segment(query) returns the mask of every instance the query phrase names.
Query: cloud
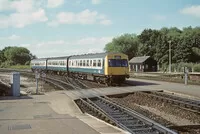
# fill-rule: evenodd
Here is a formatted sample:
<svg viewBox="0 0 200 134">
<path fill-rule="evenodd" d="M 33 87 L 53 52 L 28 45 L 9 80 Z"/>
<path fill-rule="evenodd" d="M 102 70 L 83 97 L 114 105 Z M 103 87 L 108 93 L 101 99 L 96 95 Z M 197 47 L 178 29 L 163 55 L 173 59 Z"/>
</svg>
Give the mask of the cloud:
<svg viewBox="0 0 200 134">
<path fill-rule="evenodd" d="M 200 18 L 200 5 L 192 5 L 194 6 L 187 7 L 180 10 L 180 13 L 187 15 L 189 15 Z"/>
<path fill-rule="evenodd" d="M 64 5 L 64 0 L 48 0 L 47 5 L 47 7 L 51 8 L 55 8 L 62 5 L 63 3 Z"/>
<path fill-rule="evenodd" d="M 92 4 L 96 5 L 101 3 L 101 1 L 99 0 L 92 0 L 92 2 L 91 0 Z"/>
<path fill-rule="evenodd" d="M 6 10 L 10 11 L 8 12 L 9 14 L 4 15 L 0 15 L 0 28 L 7 28 L 9 27 L 22 28 L 28 25 L 33 24 L 39 22 L 44 22 L 48 20 L 47 16 L 46 15 L 45 10 L 41 8 L 42 2 L 43 1 L 27 0 L 0 0 L 0 11 L 8 11 Z"/>
<path fill-rule="evenodd" d="M 54 41 L 42 42 L 35 45 L 40 48 L 47 47 L 51 46 L 49 47 L 53 46 L 56 46 L 68 44 L 64 41 L 62 40 L 56 40 L 58 41 Z"/>
<path fill-rule="evenodd" d="M 60 24 L 83 24 L 81 25 L 96 24 L 108 25 L 112 24 L 111 20 L 107 19 L 105 15 L 101 14 L 100 14 L 96 11 L 90 11 L 89 9 L 85 9 L 87 10 L 84 10 L 78 13 L 70 12 L 61 12 L 57 14 L 56 19 L 51 21 L 51 22 L 48 23 L 49 26 L 58 26 Z"/>
<path fill-rule="evenodd" d="M 92 53 L 103 52 L 103 48 L 104 48 L 106 43 L 110 42 L 112 39 L 112 37 L 83 37 L 79 39 L 75 39 L 70 41 L 58 40 L 43 42 L 41 42 L 33 44 L 21 44 L 20 46 L 26 47 L 34 54 L 38 57 L 50 57 L 61 56 L 74 55 L 81 54 Z"/>
<path fill-rule="evenodd" d="M 45 9 L 38 9 L 37 11 L 31 12 L 19 12 L 13 13 L 8 16 L 0 16 L 0 28 L 5 28 L 9 27 L 22 28 L 26 26 L 27 25 L 28 25 L 39 22 L 44 22 L 48 20 L 47 16 L 46 18 L 46 14 L 44 10 Z"/>
<path fill-rule="evenodd" d="M 32 11 L 37 8 L 38 8 L 39 4 L 37 4 L 41 2 L 42 1 L 28 0 L 0 0 L 0 11 L 4 11 L 6 10 L 20 12 L 25 12 Z"/>
<path fill-rule="evenodd" d="M 85 37 L 87 38 L 83 38 L 77 41 L 75 44 L 82 45 L 102 45 L 103 44 L 104 45 L 109 42 L 113 40 L 111 39 L 114 37 L 102 37 L 98 38 L 94 37 Z"/>
<path fill-rule="evenodd" d="M 105 25 L 111 25 L 112 23 L 112 21 L 108 19 L 103 19 L 105 20 L 101 20 L 100 23 L 100 24 Z"/>
<path fill-rule="evenodd" d="M 2 39 L 5 40 L 17 40 L 21 38 L 20 36 L 13 34 L 13 35 L 6 37 L 0 37 L 1 41 Z"/>
<path fill-rule="evenodd" d="M 163 15 L 153 15 L 153 19 L 157 21 L 163 21 L 167 19 L 167 17 Z"/>
<path fill-rule="evenodd" d="M 8 37 L 8 39 L 12 40 L 16 40 L 20 38 L 21 37 L 14 34 Z"/>
<path fill-rule="evenodd" d="M 5 0 L 0 0 L 0 11 L 7 10 L 11 9 L 11 1 Z"/>
</svg>

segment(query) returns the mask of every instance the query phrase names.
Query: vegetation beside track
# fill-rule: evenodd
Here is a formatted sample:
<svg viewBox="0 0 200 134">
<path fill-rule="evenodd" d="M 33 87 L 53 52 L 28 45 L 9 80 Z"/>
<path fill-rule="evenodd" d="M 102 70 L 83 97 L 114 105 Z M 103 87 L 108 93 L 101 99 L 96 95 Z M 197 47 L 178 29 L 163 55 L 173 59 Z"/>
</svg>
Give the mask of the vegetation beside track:
<svg viewBox="0 0 200 134">
<path fill-rule="evenodd" d="M 7 68 L 14 69 L 30 69 L 30 65 L 12 65 L 14 66 L 10 66 Z"/>
</svg>

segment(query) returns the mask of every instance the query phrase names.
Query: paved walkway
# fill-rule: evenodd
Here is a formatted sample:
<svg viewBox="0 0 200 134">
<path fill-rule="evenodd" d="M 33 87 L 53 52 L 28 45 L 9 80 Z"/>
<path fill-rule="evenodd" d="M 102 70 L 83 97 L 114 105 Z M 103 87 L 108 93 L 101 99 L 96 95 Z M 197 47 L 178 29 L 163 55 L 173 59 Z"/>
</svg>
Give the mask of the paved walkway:
<svg viewBox="0 0 200 134">
<path fill-rule="evenodd" d="M 124 134 L 125 132 L 121 130 L 99 120 L 86 114 L 82 114 L 74 103 L 66 94 L 62 93 L 62 90 L 57 92 L 52 92 L 45 95 L 38 95 L 27 97 L 21 97 L 21 99 L 17 98 L 9 97 L 0 100 L 0 133 L 3 134 L 61 134 L 114 134 L 112 133 L 120 134 Z"/>
<path fill-rule="evenodd" d="M 186 85 L 178 83 L 167 82 L 159 81 L 148 80 L 140 79 L 131 78 L 127 80 L 127 82 L 135 84 L 137 88 L 144 89 L 161 89 L 170 91 L 174 92 L 181 93 L 193 96 L 198 97 L 200 98 L 200 86 L 196 85 Z"/>
</svg>

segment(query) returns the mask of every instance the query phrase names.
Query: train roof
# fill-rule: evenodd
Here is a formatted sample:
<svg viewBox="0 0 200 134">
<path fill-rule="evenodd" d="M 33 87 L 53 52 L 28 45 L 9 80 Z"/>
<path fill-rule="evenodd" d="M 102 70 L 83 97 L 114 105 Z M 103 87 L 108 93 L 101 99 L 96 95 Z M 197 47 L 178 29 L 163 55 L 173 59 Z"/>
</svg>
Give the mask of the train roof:
<svg viewBox="0 0 200 134">
<path fill-rule="evenodd" d="M 55 57 L 41 58 L 31 60 L 33 61 L 40 61 L 49 60 L 53 60 L 56 59 L 54 60 L 63 59 L 68 59 L 66 58 L 75 59 L 90 58 L 105 58 L 107 55 L 112 54 L 123 54 L 119 52 L 105 52 L 103 53 L 93 53 L 87 54 L 77 55 L 67 56 Z"/>
<path fill-rule="evenodd" d="M 89 54 L 77 55 L 71 56 L 70 59 L 76 59 L 89 58 L 105 58 L 107 55 L 112 54 L 119 54 L 119 52 L 106 52 L 104 53 L 93 53 Z"/>
<path fill-rule="evenodd" d="M 46 58 L 39 58 L 35 59 L 30 60 L 32 61 L 46 61 L 48 59 Z"/>
<path fill-rule="evenodd" d="M 93 54 L 89 54 L 77 55 L 71 56 L 70 59 L 75 59 L 88 58 L 101 58 L 106 56 L 108 54 L 106 53 L 91 53 Z"/>
<path fill-rule="evenodd" d="M 47 58 L 48 60 L 52 60 L 57 59 L 55 60 L 62 59 L 66 59 L 71 56 L 63 56 L 61 57 L 55 57 Z"/>
</svg>

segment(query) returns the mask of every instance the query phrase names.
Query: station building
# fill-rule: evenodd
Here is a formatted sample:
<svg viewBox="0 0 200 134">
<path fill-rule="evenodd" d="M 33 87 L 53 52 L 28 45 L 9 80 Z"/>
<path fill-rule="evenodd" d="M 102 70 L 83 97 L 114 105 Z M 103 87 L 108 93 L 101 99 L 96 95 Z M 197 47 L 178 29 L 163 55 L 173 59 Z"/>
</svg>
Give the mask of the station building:
<svg viewBox="0 0 200 134">
<path fill-rule="evenodd" d="M 129 65 L 130 71 L 139 72 L 156 72 L 157 70 L 157 61 L 152 58 L 153 57 L 147 56 L 143 56 L 139 57 L 134 57 L 129 61 Z"/>
</svg>

